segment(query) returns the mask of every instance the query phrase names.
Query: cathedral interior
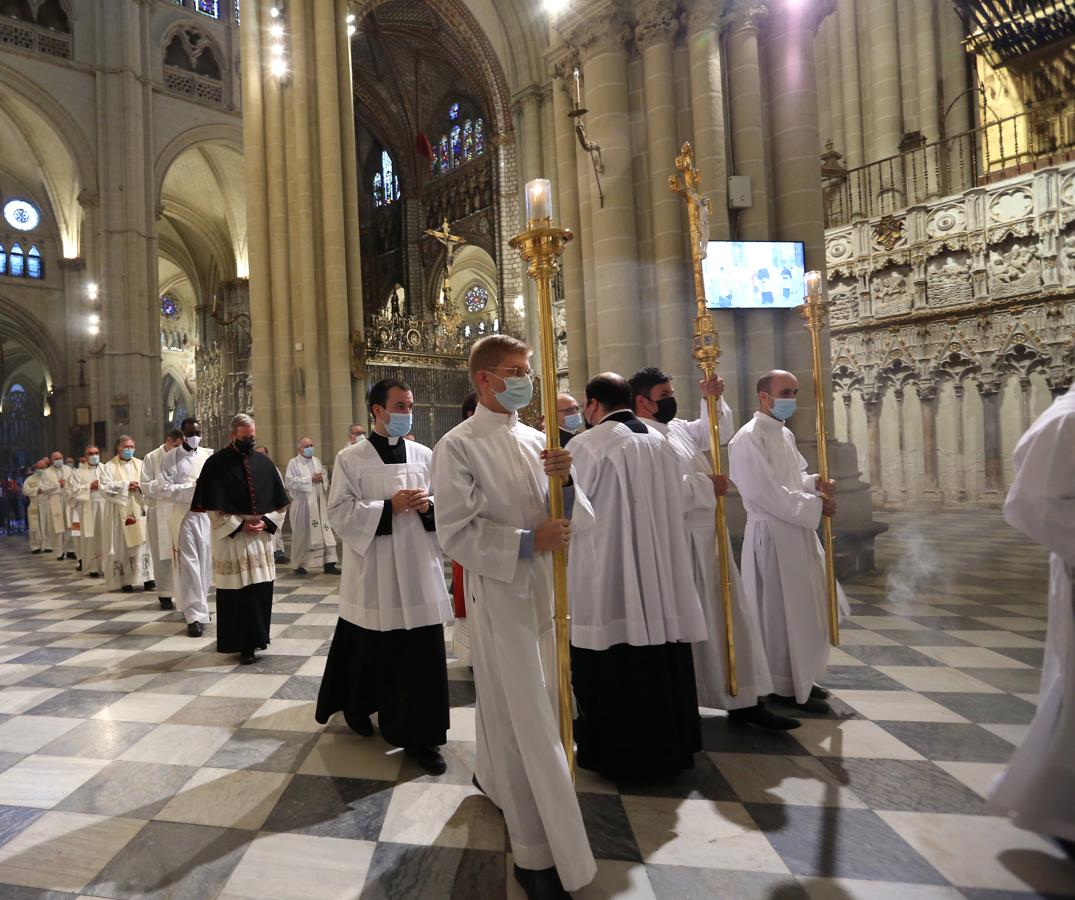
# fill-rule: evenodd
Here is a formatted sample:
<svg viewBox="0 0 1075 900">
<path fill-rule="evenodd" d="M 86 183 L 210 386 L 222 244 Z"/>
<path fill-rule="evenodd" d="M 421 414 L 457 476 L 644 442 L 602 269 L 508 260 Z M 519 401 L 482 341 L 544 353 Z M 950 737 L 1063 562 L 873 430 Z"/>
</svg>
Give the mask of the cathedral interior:
<svg viewBox="0 0 1075 900">
<path fill-rule="evenodd" d="M 524 420 L 539 425 L 545 392 L 581 394 L 591 376 L 657 366 L 674 377 L 681 411 L 696 417 L 701 397 L 695 360 L 697 249 L 687 205 L 668 185 L 686 141 L 698 173 L 707 245 L 797 247 L 799 269 L 823 273 L 826 308 L 816 368 L 800 290 L 783 262 L 745 274 L 761 301 L 705 297 L 720 344 L 718 369 L 737 425 L 752 416 L 757 378 L 774 367 L 796 372 L 804 388 L 790 428 L 811 465 L 818 461 L 817 403 L 826 415 L 828 459 L 842 502 L 834 522 L 836 567 L 852 603 L 828 672 L 832 711 L 785 735 L 736 732 L 718 710 L 703 710 L 704 749 L 692 770 L 668 784 L 617 784 L 580 771 L 577 787 L 599 877 L 575 897 L 991 900 L 1075 895 L 1075 865 L 1052 840 L 1015 827 L 988 807 L 989 788 L 1025 735 L 1037 703 L 1046 632 L 1047 554 L 1001 519 L 1018 439 L 1075 378 L 1075 5 L 1052 0 L 0 0 L 0 478 L 11 481 L 55 448 L 71 458 L 130 434 L 143 456 L 187 416 L 199 417 L 208 447 L 223 447 L 232 415 L 249 412 L 278 466 L 308 436 L 330 462 L 356 422 L 367 426 L 366 390 L 379 379 L 399 376 L 415 390 L 414 436 L 430 448 L 459 421 L 471 344 L 494 332 L 527 339 L 543 379 Z M 152 608 L 27 553 L 14 499 L 5 494 L 0 557 L 0 898 L 517 898 L 500 813 L 473 785 L 475 687 L 467 666 L 449 659 L 452 717 L 446 776 L 428 776 L 387 746 L 310 715 L 337 614 L 338 580 L 282 576 L 276 583 L 272 652 L 243 674 Z M 512 239 L 526 227 L 528 184 L 548 178 L 555 222 L 571 231 L 546 302 Z M 728 526 L 738 547 L 746 517 L 732 490 Z"/>
</svg>

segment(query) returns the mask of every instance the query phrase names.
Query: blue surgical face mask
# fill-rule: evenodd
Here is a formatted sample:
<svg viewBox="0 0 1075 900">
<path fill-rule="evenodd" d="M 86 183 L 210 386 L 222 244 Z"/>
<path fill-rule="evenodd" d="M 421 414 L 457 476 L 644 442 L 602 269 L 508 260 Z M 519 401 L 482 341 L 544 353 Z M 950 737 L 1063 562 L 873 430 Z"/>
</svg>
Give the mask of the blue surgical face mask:
<svg viewBox="0 0 1075 900">
<path fill-rule="evenodd" d="M 797 402 L 796 398 L 774 398 L 772 412 L 773 416 L 782 421 L 786 421 L 796 412 Z"/>
<path fill-rule="evenodd" d="M 564 426 L 565 430 L 572 432 L 577 431 L 583 424 L 583 416 L 579 413 L 573 413 L 575 414 L 570 414 L 565 417 Z"/>
<path fill-rule="evenodd" d="M 61 459 L 57 460 L 53 460 L 52 465 L 57 468 L 62 468 L 65 462 Z"/>
<path fill-rule="evenodd" d="M 311 459 L 314 455 L 314 446 L 307 446 L 302 449 L 302 454 L 304 458 Z"/>
<path fill-rule="evenodd" d="M 391 413 L 389 421 L 385 426 L 387 432 L 390 436 L 400 438 L 412 432 L 413 418 L 413 413 Z"/>
<path fill-rule="evenodd" d="M 503 378 L 505 389 L 494 394 L 499 404 L 506 409 L 513 411 L 526 407 L 532 400 L 534 388 L 532 376 L 526 375 Z"/>
<path fill-rule="evenodd" d="M 88 456 L 87 461 L 90 466 L 97 466 L 100 461 L 100 456 L 97 454 L 93 454 Z"/>
<path fill-rule="evenodd" d="M 121 458 L 125 461 L 131 460 L 134 456 L 134 448 L 123 448 L 120 454 Z"/>
</svg>

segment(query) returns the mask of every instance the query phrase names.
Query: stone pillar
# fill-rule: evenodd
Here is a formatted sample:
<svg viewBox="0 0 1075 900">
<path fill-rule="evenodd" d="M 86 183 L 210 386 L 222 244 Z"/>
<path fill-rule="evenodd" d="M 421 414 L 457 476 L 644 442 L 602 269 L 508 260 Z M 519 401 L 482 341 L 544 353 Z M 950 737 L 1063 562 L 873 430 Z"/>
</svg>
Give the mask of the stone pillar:
<svg viewBox="0 0 1075 900">
<path fill-rule="evenodd" d="M 900 68 L 896 0 L 872 0 L 867 7 L 869 37 L 868 44 L 870 83 L 870 134 L 868 163 L 897 154 L 903 128 L 902 122 Z"/>
<path fill-rule="evenodd" d="M 586 336 L 587 329 L 582 250 L 581 214 L 579 206 L 579 185 L 576 152 L 577 142 L 569 112 L 573 105 L 571 92 L 574 88 L 571 60 L 562 58 L 556 63 L 552 94 L 553 125 L 555 132 L 555 144 L 560 224 L 574 232 L 575 238 L 565 246 L 562 261 L 562 275 L 568 335 L 568 355 L 569 383 L 573 392 L 579 396 L 589 378 Z"/>
<path fill-rule="evenodd" d="M 349 367 L 351 330 L 361 328 L 361 293 L 358 258 L 357 165 L 354 150 L 354 124 L 350 85 L 350 55 L 345 32 L 346 0 L 320 0 L 288 6 L 282 21 L 290 73 L 278 83 L 269 72 L 268 32 L 270 0 L 252 0 L 243 6 L 244 125 L 250 241 L 251 295 L 255 413 L 278 454 L 306 434 L 326 450 L 337 449 L 356 410 L 355 389 Z"/>
<path fill-rule="evenodd" d="M 846 148 L 842 149 L 849 169 L 866 163 L 864 146 L 861 75 L 859 50 L 860 42 L 857 14 L 860 5 L 854 0 L 839 0 L 837 13 L 840 37 L 840 75 L 843 86 L 843 120 L 846 136 Z"/>
<path fill-rule="evenodd" d="M 578 47 L 583 64 L 589 113 L 586 124 L 592 140 L 601 146 L 604 170 L 601 179 L 605 201 L 601 205 L 596 183 L 591 180 L 591 203 L 596 311 L 600 341 L 598 348 L 600 368 L 618 372 L 633 372 L 642 360 L 636 201 L 629 110 L 627 64 L 625 44 L 627 22 L 619 3 L 606 0 L 586 7 L 585 18 L 573 18 L 568 25 L 569 42 Z"/>
<path fill-rule="evenodd" d="M 991 383 L 980 383 L 978 387 L 982 399 L 983 427 L 983 442 L 985 477 L 985 497 L 992 499 L 1000 498 L 1004 491 L 1002 463 L 999 406 L 999 384 Z"/>
<path fill-rule="evenodd" d="M 937 24 L 935 16 L 935 0 L 913 0 L 918 96 L 918 128 L 928 142 L 932 143 L 940 139 L 940 127 L 939 118 L 942 111 L 939 107 L 937 56 Z"/>
<path fill-rule="evenodd" d="M 917 389 L 921 407 L 923 444 L 924 478 L 923 494 L 926 499 L 939 503 L 943 501 L 943 494 L 940 488 L 939 479 L 936 420 L 937 414 L 937 397 L 935 387 L 930 386 Z"/>
<path fill-rule="evenodd" d="M 525 209 L 525 184 L 533 179 L 552 176 L 544 169 L 542 157 L 542 126 L 539 88 L 531 85 L 517 97 L 515 106 L 519 123 L 519 143 L 522 155 L 520 168 L 519 189 L 520 209 Z M 540 370 L 541 352 L 539 334 L 539 324 L 536 306 L 536 289 L 534 281 L 528 277 L 523 282 L 522 293 L 525 299 L 526 321 L 526 336 L 534 351 L 533 365 Z"/>
<path fill-rule="evenodd" d="M 867 431 L 869 470 L 868 476 L 871 482 L 873 496 L 879 503 L 883 503 L 885 498 L 885 491 L 882 478 L 882 443 L 880 429 L 880 419 L 882 399 L 877 394 L 868 395 L 864 394 L 863 398 L 867 424 Z"/>
<path fill-rule="evenodd" d="M 674 160 L 679 150 L 675 121 L 675 105 L 672 45 L 676 26 L 673 0 L 651 0 L 644 8 L 635 32 L 635 43 L 642 53 L 647 144 L 651 175 L 649 182 L 653 245 L 654 288 L 656 307 L 657 364 L 675 378 L 680 392 L 690 396 L 695 374 L 690 351 L 694 309 L 690 258 L 685 255 L 685 214 L 683 200 L 669 189 L 665 172 L 674 172 Z"/>
<path fill-rule="evenodd" d="M 738 238 L 749 240 L 765 240 L 771 238 L 769 214 L 768 147 L 767 118 L 765 114 L 759 55 L 759 28 L 768 16 L 767 7 L 751 8 L 731 29 L 728 36 L 730 103 L 733 154 L 736 174 L 750 177 L 753 205 L 737 212 Z M 820 165 L 815 158 L 815 170 Z"/>
<path fill-rule="evenodd" d="M 846 156 L 848 143 L 847 132 L 847 109 L 849 105 L 846 96 L 851 86 L 845 86 L 841 71 L 844 59 L 841 39 L 839 13 L 832 16 L 822 24 L 822 29 L 827 32 L 826 51 L 826 78 L 828 83 L 830 110 L 830 130 L 828 134 L 838 151 Z M 855 98 L 857 107 L 857 93 Z"/>
<path fill-rule="evenodd" d="M 905 506 L 911 492 L 909 488 L 912 472 L 906 446 L 906 431 L 904 419 L 904 394 L 902 389 L 898 389 L 894 392 L 896 403 L 897 413 L 896 417 L 897 429 L 897 457 L 900 475 L 900 483 L 898 497 L 901 506 Z"/>
<path fill-rule="evenodd" d="M 954 385 L 954 394 L 956 401 L 956 457 L 957 489 L 959 502 L 965 502 L 968 496 L 967 487 L 965 451 L 965 406 L 964 401 L 965 389 L 962 383 Z"/>
</svg>

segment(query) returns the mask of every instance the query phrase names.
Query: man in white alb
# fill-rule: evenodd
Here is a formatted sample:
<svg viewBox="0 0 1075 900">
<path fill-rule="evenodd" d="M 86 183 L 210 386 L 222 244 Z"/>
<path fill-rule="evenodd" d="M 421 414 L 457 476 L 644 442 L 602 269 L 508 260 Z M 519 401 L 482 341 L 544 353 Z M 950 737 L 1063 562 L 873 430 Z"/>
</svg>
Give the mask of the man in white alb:
<svg viewBox="0 0 1075 900">
<path fill-rule="evenodd" d="M 160 488 L 159 477 L 160 467 L 166 453 L 180 444 L 183 433 L 178 429 L 172 429 L 167 433 L 163 444 L 148 453 L 143 459 L 140 480 L 141 491 L 146 503 L 147 514 L 146 518 L 147 534 L 153 560 L 154 572 L 159 604 L 162 611 L 175 609 L 172 599 L 173 593 L 173 576 L 172 543 L 168 528 L 166 499 Z"/>
<path fill-rule="evenodd" d="M 110 539 L 106 514 L 106 498 L 101 489 L 104 468 L 101 464 L 99 448 L 95 445 L 90 445 L 85 448 L 86 463 L 77 469 L 72 479 L 72 495 L 78 509 L 80 557 L 83 574 L 96 578 L 102 576 L 104 563 L 106 543 Z"/>
<path fill-rule="evenodd" d="M 283 520 L 286 520 L 286 509 L 281 511 L 281 525 L 272 533 L 272 544 L 274 556 L 274 561 L 277 565 L 291 562 L 286 553 L 283 535 Z M 255 448 L 255 452 L 264 456 L 269 457 L 269 452 L 267 446 L 263 445 L 259 445 Z M 283 473 L 277 468 L 278 474 L 283 484 Z"/>
<path fill-rule="evenodd" d="M 299 441 L 297 455 L 289 461 L 285 475 L 285 486 L 292 500 L 290 510 L 292 534 L 292 557 L 297 574 L 304 575 L 309 568 L 323 567 L 324 573 L 338 575 L 336 541 L 328 521 L 328 505 L 329 477 L 320 460 L 314 453 L 314 442 L 307 437 Z"/>
<path fill-rule="evenodd" d="M 47 459 L 41 458 L 35 462 L 33 472 L 24 480 L 21 488 L 23 495 L 28 498 L 27 515 L 28 530 L 31 549 L 31 553 L 36 554 L 51 551 L 51 531 L 46 529 L 47 517 L 41 513 L 46 506 L 42 493 L 41 479 L 47 464 Z"/>
<path fill-rule="evenodd" d="M 155 588 L 153 567 L 147 538 L 144 499 L 140 489 L 141 461 L 135 455 L 135 442 L 129 435 L 122 435 L 115 442 L 115 455 L 104 467 L 101 489 L 106 496 L 108 523 L 108 542 L 105 567 L 106 588 L 111 591 L 133 592 L 134 586 L 142 584 L 147 592 Z"/>
<path fill-rule="evenodd" d="M 67 520 L 67 501 L 66 486 L 74 471 L 65 465 L 62 453 L 56 451 L 51 454 L 49 465 L 41 472 L 39 486 L 42 509 L 43 526 L 51 533 L 51 545 L 57 559 L 74 558 Z"/>
</svg>

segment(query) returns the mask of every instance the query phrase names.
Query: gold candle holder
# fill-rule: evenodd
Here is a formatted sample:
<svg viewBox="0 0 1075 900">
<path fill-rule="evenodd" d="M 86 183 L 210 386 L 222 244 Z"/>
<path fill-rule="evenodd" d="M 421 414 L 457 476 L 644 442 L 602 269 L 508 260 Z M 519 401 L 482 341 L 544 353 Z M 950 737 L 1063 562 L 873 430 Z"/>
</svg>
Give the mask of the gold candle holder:
<svg viewBox="0 0 1075 900">
<path fill-rule="evenodd" d="M 806 273 L 806 293 L 801 311 L 805 326 L 810 333 L 813 356 L 813 370 L 816 411 L 816 430 L 818 451 L 819 475 L 823 481 L 829 481 L 829 467 L 827 449 L 827 428 L 825 410 L 825 396 L 822 369 L 821 339 L 831 302 L 825 299 L 822 292 L 822 274 L 818 270 Z M 822 516 L 822 522 L 824 551 L 825 555 L 830 640 L 831 646 L 838 646 L 840 641 L 838 601 L 834 559 L 832 521 L 830 516 Z"/>
<path fill-rule="evenodd" d="M 559 269 L 564 245 L 573 238 L 572 232 L 554 225 L 550 181 L 537 179 L 526 184 L 527 217 L 525 229 L 508 242 L 528 264 L 528 276 L 536 283 L 541 353 L 542 403 L 546 426 L 546 447 L 550 450 L 561 449 L 557 421 L 557 374 L 552 302 L 552 282 Z M 554 618 L 557 658 L 559 731 L 571 775 L 575 776 L 575 759 L 573 735 L 570 652 L 570 614 L 567 585 L 567 553 L 562 549 L 554 552 L 553 563 L 555 608 Z M 552 518 L 564 517 L 563 482 L 559 476 L 549 478 L 549 511 Z"/>
</svg>

